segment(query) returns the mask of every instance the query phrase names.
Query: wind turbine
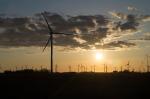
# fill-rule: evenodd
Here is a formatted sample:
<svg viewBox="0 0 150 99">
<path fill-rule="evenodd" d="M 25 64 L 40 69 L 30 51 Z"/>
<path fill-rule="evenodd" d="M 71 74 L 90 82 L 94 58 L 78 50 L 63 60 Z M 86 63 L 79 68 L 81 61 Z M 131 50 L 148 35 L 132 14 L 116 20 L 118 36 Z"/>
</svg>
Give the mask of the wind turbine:
<svg viewBox="0 0 150 99">
<path fill-rule="evenodd" d="M 130 61 L 128 61 L 127 65 L 126 63 L 127 69 L 129 72 L 130 70 Z"/>
<path fill-rule="evenodd" d="M 150 68 L 149 63 L 149 57 L 150 57 L 147 53 L 146 57 L 147 65 L 147 71 L 148 73 Z"/>
<path fill-rule="evenodd" d="M 50 41 L 51 47 L 51 71 L 49 72 L 53 73 L 53 34 L 58 34 L 69 35 L 73 35 L 76 33 L 70 34 L 72 33 L 57 33 L 53 31 L 49 23 L 48 22 L 48 21 L 45 14 L 47 12 L 41 13 L 47 25 L 49 32 L 49 37 L 45 46 L 43 50 L 44 53 L 44 51 L 48 45 Z"/>
</svg>

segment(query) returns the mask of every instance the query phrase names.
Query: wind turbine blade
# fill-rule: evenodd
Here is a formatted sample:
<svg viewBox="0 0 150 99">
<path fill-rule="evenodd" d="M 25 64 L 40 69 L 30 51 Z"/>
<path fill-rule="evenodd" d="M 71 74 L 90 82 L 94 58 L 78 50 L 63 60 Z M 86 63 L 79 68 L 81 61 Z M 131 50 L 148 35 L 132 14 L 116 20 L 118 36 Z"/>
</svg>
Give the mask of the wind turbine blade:
<svg viewBox="0 0 150 99">
<path fill-rule="evenodd" d="M 59 32 L 55 32 L 52 34 L 57 34 L 70 35 L 92 35 L 88 33 L 77 34 L 79 33 L 67 33 Z"/>
<path fill-rule="evenodd" d="M 44 13 L 41 13 L 45 21 L 50 32 L 49 33 L 50 35 L 53 34 L 53 31 L 51 27 L 50 28 L 50 24 L 49 24 L 47 19 Z"/>
<path fill-rule="evenodd" d="M 50 37 L 47 41 L 47 42 L 43 50 L 43 52 L 44 52 L 46 48 L 50 41 Z"/>
<path fill-rule="evenodd" d="M 80 35 L 76 33 L 64 33 L 60 32 L 56 32 L 52 34 L 57 34 L 70 35 Z"/>
</svg>

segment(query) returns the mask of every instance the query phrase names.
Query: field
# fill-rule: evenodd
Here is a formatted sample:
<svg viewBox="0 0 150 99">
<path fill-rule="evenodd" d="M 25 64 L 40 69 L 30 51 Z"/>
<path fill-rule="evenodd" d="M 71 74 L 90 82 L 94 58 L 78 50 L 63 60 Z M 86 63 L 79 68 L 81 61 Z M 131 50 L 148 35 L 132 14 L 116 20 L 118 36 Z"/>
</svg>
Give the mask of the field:
<svg viewBox="0 0 150 99">
<path fill-rule="evenodd" d="M 122 72 L 118 73 L 58 73 L 50 74 L 49 72 L 43 71 L 39 71 L 26 70 L 22 71 L 10 72 L 1 73 L 0 76 L 0 85 L 1 95 L 2 99 L 46 99 L 67 98 L 77 98 L 75 99 L 81 98 L 85 99 L 87 98 L 92 99 L 96 98 L 103 99 L 138 99 L 136 98 L 146 99 L 143 97 L 149 97 L 150 89 L 150 73 L 129 73 L 131 72 L 126 73 Z"/>
</svg>

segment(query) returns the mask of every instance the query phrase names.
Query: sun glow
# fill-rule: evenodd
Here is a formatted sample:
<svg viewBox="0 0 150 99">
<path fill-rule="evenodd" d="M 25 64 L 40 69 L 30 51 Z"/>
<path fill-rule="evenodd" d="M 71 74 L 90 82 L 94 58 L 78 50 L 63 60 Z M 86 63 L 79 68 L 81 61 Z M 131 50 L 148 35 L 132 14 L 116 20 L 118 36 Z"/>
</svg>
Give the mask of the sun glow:
<svg viewBox="0 0 150 99">
<path fill-rule="evenodd" d="M 95 56 L 96 60 L 102 60 L 103 58 L 103 54 L 99 52 L 96 52 Z"/>
</svg>

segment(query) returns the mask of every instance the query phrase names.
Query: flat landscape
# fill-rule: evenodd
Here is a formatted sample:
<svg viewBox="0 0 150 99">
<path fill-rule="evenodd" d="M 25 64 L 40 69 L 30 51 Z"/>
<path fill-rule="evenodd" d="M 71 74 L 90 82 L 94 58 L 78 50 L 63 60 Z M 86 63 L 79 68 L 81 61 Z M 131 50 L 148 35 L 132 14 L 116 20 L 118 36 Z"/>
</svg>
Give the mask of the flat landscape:
<svg viewBox="0 0 150 99">
<path fill-rule="evenodd" d="M 62 98 L 88 98 L 93 99 L 91 98 L 108 99 L 136 99 L 138 98 L 145 99 L 146 96 L 148 99 L 150 90 L 150 73 L 127 73 L 123 72 L 113 73 L 83 73 L 57 73 L 49 74 L 51 73 L 45 71 L 41 71 L 23 70 L 24 71 L 8 72 L 7 72 L 0 74 L 0 83 L 1 97 L 3 97 L 3 99 L 33 99 L 52 99 L 61 97 Z"/>
</svg>

